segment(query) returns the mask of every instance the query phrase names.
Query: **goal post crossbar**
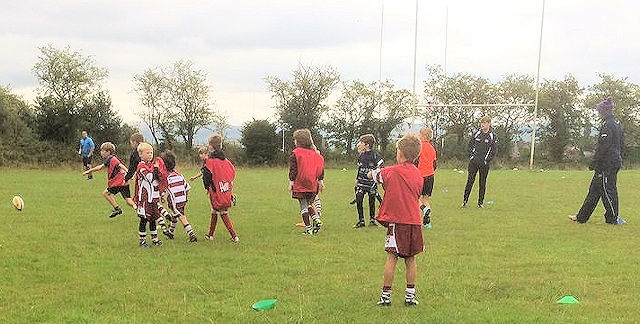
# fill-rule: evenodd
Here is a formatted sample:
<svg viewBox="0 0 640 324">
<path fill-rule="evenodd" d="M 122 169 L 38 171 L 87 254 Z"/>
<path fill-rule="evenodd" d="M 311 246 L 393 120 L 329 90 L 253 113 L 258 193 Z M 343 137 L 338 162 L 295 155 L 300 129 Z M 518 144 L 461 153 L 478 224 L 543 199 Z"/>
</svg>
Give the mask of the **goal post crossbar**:
<svg viewBox="0 0 640 324">
<path fill-rule="evenodd" d="M 536 105 L 534 104 L 427 104 L 426 107 L 440 107 L 444 108 L 453 107 L 462 107 L 460 108 L 468 107 L 472 108 L 477 107 L 506 107 L 504 106 L 513 107 L 532 107 Z"/>
</svg>

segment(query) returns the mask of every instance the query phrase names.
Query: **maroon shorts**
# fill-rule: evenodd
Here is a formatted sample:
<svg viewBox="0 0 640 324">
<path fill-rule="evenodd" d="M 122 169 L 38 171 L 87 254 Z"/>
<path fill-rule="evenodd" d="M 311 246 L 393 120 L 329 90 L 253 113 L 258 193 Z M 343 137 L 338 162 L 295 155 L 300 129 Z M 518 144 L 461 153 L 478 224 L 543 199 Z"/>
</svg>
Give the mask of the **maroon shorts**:
<svg viewBox="0 0 640 324">
<path fill-rule="evenodd" d="M 140 218 L 146 219 L 149 221 L 156 221 L 159 217 L 160 219 L 161 215 L 158 202 L 154 201 L 150 203 L 146 201 L 141 204 L 143 205 L 138 205 L 137 213 Z"/>
<path fill-rule="evenodd" d="M 385 252 L 393 253 L 397 256 L 402 258 L 414 256 L 424 251 L 424 245 L 422 231 L 422 227 L 419 225 L 399 224 L 389 223 L 387 229 L 387 235 L 385 245 Z"/>
<path fill-rule="evenodd" d="M 317 194 L 317 192 L 292 192 L 292 198 L 297 199 L 302 199 L 313 200 Z"/>
<path fill-rule="evenodd" d="M 169 205 L 175 217 L 185 216 L 185 212 L 186 202 L 181 202 L 176 204 L 170 203 Z"/>
</svg>

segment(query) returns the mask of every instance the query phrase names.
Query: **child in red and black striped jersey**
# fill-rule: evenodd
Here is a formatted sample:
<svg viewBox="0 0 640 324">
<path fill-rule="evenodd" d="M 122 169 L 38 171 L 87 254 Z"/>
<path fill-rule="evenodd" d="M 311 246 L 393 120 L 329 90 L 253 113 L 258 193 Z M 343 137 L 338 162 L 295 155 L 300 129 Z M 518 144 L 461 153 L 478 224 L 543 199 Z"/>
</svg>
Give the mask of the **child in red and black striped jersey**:
<svg viewBox="0 0 640 324">
<path fill-rule="evenodd" d="M 185 212 L 185 207 L 188 200 L 188 193 L 191 188 L 182 174 L 175 170 L 175 155 L 169 151 L 163 154 L 163 158 L 168 174 L 167 179 L 168 187 L 165 191 L 168 206 L 173 213 L 169 230 L 170 235 L 167 235 L 172 239 L 174 236 L 177 222 L 179 219 L 189 238 L 189 242 L 197 242 L 197 238 L 193 229 L 187 219 Z"/>
<path fill-rule="evenodd" d="M 116 158 L 116 146 L 110 142 L 104 142 L 100 148 L 100 156 L 105 159 L 104 163 L 89 169 L 83 172 L 83 175 L 87 175 L 107 167 L 107 174 L 108 186 L 102 194 L 114 209 L 109 217 L 112 218 L 122 214 L 122 210 L 116 202 L 114 195 L 120 193 L 128 205 L 135 209 L 136 205 L 131 197 L 131 196 L 128 184 L 125 184 L 124 175 L 127 171 L 127 168 Z"/>
<path fill-rule="evenodd" d="M 317 234 L 322 226 L 322 222 L 313 206 L 313 202 L 321 188 L 324 187 L 323 181 L 324 175 L 324 161 L 322 157 L 314 148 L 313 141 L 309 129 L 299 129 L 293 132 L 294 143 L 296 147 L 292 152 L 289 163 L 289 178 L 290 182 L 289 187 L 293 198 L 298 200 L 300 205 L 300 211 L 305 228 L 303 235 Z M 313 227 L 311 223 L 313 220 Z"/>
<path fill-rule="evenodd" d="M 161 217 L 160 204 L 161 193 L 166 190 L 167 184 L 167 171 L 163 160 L 159 157 L 154 158 L 153 153 L 153 147 L 149 144 L 144 142 L 139 144 L 137 148 L 141 161 L 138 165 L 135 175 L 136 179 L 135 194 L 135 201 L 137 205 L 137 212 L 140 219 L 139 228 L 140 246 L 147 249 L 149 246 L 146 241 L 146 225 L 148 222 L 153 245 L 161 246 L 162 242 L 158 238 L 156 226 L 156 220 Z"/>
<path fill-rule="evenodd" d="M 130 141 L 129 141 L 132 152 L 129 159 L 129 167 L 124 178 L 125 184 L 129 187 L 129 182 L 134 176 L 138 166 L 141 160 L 137 149 L 139 144 L 144 142 L 144 136 L 138 132 L 134 132 L 130 137 Z M 158 205 L 161 215 L 156 221 L 156 224 L 161 226 L 164 234 L 170 238 L 173 238 L 169 235 L 169 231 L 164 220 L 165 218 L 169 219 L 170 215 L 162 205 Z"/>
<path fill-rule="evenodd" d="M 387 234 L 385 248 L 387 255 L 384 271 L 384 284 L 378 305 L 386 306 L 391 304 L 391 291 L 395 268 L 399 257 L 404 258 L 406 270 L 405 306 L 419 305 L 415 295 L 415 286 L 417 275 L 417 267 L 415 256 L 423 251 L 424 245 L 422 233 L 422 219 L 418 198 L 422 193 L 423 179 L 419 170 L 414 164 L 421 150 L 421 140 L 416 136 L 408 133 L 398 142 L 396 155 L 398 164 L 382 169 L 375 169 L 369 173 L 369 177 L 382 184 L 385 193 L 376 219 L 387 228 Z"/>
<path fill-rule="evenodd" d="M 209 195 L 210 201 L 212 208 L 210 224 L 208 234 L 205 236 L 207 240 L 212 240 L 215 232 L 218 216 L 222 219 L 231 237 L 230 240 L 235 243 L 239 242 L 239 238 L 235 230 L 227 210 L 233 205 L 233 182 L 235 178 L 235 169 L 232 163 L 226 158 L 222 149 L 222 136 L 215 134 L 209 137 L 208 142 L 210 154 L 205 163 L 205 168 L 203 168 L 203 183 Z"/>
</svg>

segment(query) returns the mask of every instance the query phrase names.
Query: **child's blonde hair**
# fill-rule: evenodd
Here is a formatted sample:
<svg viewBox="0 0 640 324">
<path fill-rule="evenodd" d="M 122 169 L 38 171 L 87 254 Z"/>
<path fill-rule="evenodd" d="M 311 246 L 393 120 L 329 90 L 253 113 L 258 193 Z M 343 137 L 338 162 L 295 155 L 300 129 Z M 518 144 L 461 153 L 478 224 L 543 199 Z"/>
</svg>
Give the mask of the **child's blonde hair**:
<svg viewBox="0 0 640 324">
<path fill-rule="evenodd" d="M 139 154 L 145 151 L 149 150 L 153 152 L 153 150 L 154 150 L 152 145 L 146 142 L 142 142 L 138 144 L 137 150 Z"/>
<path fill-rule="evenodd" d="M 485 117 L 482 117 L 480 121 L 481 123 L 484 122 L 491 123 L 491 117 L 487 116 L 483 116 Z"/>
<path fill-rule="evenodd" d="M 313 144 L 313 140 L 310 132 L 309 129 L 298 129 L 293 132 L 293 137 L 297 144 L 297 146 L 305 148 L 311 149 Z"/>
<path fill-rule="evenodd" d="M 115 155 L 116 151 L 116 147 L 113 143 L 109 142 L 103 142 L 105 143 L 101 144 L 100 149 L 108 152 L 112 155 Z"/>
<path fill-rule="evenodd" d="M 424 140 L 431 141 L 433 137 L 433 131 L 432 129 L 428 127 L 425 127 L 420 130 L 420 135 L 423 139 Z"/>
<path fill-rule="evenodd" d="M 208 139 L 208 145 L 212 148 L 214 152 L 217 152 L 222 150 L 222 139 L 221 135 L 217 134 L 212 134 Z"/>
<path fill-rule="evenodd" d="M 208 153 L 209 149 L 208 146 L 203 146 L 205 145 L 198 147 L 198 154 Z"/>
<path fill-rule="evenodd" d="M 403 136 L 397 143 L 397 150 L 400 151 L 407 161 L 413 162 L 418 158 L 421 148 L 421 142 L 419 138 L 414 134 L 410 133 Z"/>
</svg>

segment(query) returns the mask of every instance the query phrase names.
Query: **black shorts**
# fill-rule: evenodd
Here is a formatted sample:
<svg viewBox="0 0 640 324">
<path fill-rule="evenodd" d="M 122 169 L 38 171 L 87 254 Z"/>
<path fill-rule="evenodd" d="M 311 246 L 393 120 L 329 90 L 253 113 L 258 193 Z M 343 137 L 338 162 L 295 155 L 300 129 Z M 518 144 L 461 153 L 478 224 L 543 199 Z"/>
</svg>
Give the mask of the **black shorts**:
<svg viewBox="0 0 640 324">
<path fill-rule="evenodd" d="M 83 156 L 82 160 L 85 167 L 92 164 L 92 157 L 94 156 Z"/>
<path fill-rule="evenodd" d="M 423 183 L 421 195 L 430 197 L 432 194 L 433 189 L 434 185 L 434 175 L 430 175 L 423 178 Z"/>
<path fill-rule="evenodd" d="M 107 188 L 107 191 L 113 195 L 115 195 L 119 193 L 121 193 L 122 197 L 125 198 L 131 198 L 130 189 L 128 185 L 124 185 L 126 186 L 121 186 L 111 187 Z"/>
</svg>

